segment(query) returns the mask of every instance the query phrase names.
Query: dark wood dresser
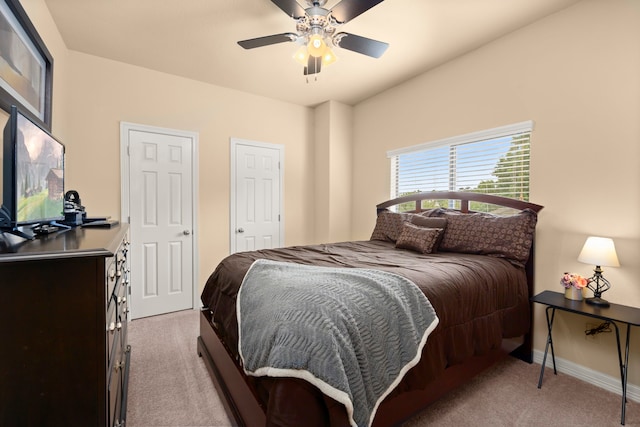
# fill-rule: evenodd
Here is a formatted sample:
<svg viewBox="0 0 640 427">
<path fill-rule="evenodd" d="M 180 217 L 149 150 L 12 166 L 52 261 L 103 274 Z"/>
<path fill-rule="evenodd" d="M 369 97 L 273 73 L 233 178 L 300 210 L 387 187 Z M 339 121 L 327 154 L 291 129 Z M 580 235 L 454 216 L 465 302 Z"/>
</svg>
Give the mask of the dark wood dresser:
<svg viewBox="0 0 640 427">
<path fill-rule="evenodd" d="M 125 426 L 126 406 L 130 353 L 127 337 L 129 269 L 127 260 L 129 245 L 127 224 L 110 228 L 78 228 L 54 233 L 29 242 L 0 234 L 0 426 Z"/>
</svg>

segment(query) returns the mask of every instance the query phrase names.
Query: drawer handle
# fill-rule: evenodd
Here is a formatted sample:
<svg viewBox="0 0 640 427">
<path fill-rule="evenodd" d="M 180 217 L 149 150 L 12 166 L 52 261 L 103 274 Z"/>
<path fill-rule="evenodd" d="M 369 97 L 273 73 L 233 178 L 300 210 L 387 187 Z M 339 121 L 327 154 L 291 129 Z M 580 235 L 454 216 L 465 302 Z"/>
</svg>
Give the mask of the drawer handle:
<svg viewBox="0 0 640 427">
<path fill-rule="evenodd" d="M 116 274 L 115 270 L 110 270 L 109 273 L 109 279 L 112 280 L 115 278 Z"/>
<path fill-rule="evenodd" d="M 118 331 L 122 329 L 122 322 L 111 322 L 108 327 L 107 330 L 113 334 L 116 329 L 118 330 Z"/>
</svg>

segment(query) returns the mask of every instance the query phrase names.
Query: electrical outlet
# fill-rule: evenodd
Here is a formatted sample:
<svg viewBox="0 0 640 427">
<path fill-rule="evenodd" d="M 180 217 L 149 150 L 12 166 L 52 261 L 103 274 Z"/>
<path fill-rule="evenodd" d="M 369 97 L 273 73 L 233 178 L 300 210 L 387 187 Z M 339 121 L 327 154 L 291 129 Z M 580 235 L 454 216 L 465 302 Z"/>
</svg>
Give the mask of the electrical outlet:
<svg viewBox="0 0 640 427">
<path fill-rule="evenodd" d="M 598 334 L 596 333 L 587 334 L 586 332 L 589 331 L 597 329 L 600 326 L 597 324 L 587 322 L 585 327 L 585 340 L 590 341 L 595 341 L 597 338 Z"/>
</svg>

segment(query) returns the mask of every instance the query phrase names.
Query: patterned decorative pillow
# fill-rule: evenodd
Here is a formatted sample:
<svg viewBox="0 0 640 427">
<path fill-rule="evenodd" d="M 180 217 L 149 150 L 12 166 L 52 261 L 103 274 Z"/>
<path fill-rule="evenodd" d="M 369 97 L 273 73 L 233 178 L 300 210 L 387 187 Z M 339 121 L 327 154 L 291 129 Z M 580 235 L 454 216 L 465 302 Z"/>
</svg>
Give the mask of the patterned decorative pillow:
<svg viewBox="0 0 640 427">
<path fill-rule="evenodd" d="M 524 265 L 528 258 L 534 235 L 537 218 L 537 214 L 531 210 L 527 209 L 515 215 L 501 217 L 486 213 L 456 214 L 444 212 L 443 216 L 447 219 L 447 225 L 440 246 L 441 250 L 446 251 L 489 255 L 506 258 L 519 265 Z"/>
<path fill-rule="evenodd" d="M 397 213 L 389 211 L 383 211 L 377 216 L 376 225 L 370 238 L 370 240 L 379 240 L 396 242 L 402 230 L 402 226 L 405 221 L 409 221 L 415 214 L 405 213 Z"/>
<path fill-rule="evenodd" d="M 420 253 L 427 254 L 432 253 L 436 247 L 443 229 L 441 228 L 427 228 L 418 226 L 408 222 L 405 222 L 402 226 L 402 231 L 396 242 L 396 248 L 409 249 Z"/>
</svg>

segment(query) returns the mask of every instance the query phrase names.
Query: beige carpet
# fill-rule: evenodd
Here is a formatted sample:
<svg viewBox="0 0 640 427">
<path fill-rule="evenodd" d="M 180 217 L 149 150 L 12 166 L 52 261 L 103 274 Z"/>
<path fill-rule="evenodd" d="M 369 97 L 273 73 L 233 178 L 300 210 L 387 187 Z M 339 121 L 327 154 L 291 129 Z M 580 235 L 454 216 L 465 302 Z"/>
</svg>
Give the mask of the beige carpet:
<svg viewBox="0 0 640 427">
<path fill-rule="evenodd" d="M 199 427 L 212 426 L 219 427 L 232 425 L 226 414 L 209 376 L 203 361 L 197 354 L 196 341 L 198 334 L 198 311 L 189 310 L 163 315 L 134 320 L 129 325 L 129 342 L 132 348 L 126 427 Z"/>
<path fill-rule="evenodd" d="M 620 426 L 620 396 L 560 373 L 555 377 L 551 370 L 547 370 L 542 389 L 536 389 L 540 365 L 526 363 L 513 359 L 507 359 L 460 389 L 453 392 L 407 423 L 406 427 L 442 426 Z M 165 315 L 136 320 L 130 323 L 129 338 L 132 349 L 127 421 L 127 427 L 227 427 L 233 425 L 227 417 L 202 361 L 197 355 L 196 340 L 198 333 L 198 312 L 189 310 Z M 626 426 L 640 426 L 640 404 L 630 401 L 627 405 Z"/>
</svg>

